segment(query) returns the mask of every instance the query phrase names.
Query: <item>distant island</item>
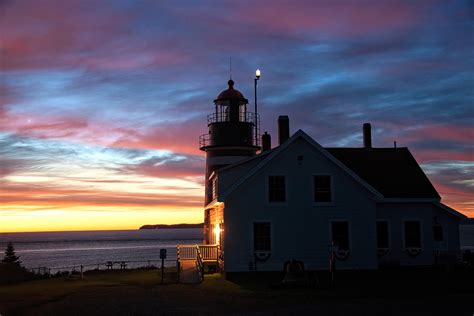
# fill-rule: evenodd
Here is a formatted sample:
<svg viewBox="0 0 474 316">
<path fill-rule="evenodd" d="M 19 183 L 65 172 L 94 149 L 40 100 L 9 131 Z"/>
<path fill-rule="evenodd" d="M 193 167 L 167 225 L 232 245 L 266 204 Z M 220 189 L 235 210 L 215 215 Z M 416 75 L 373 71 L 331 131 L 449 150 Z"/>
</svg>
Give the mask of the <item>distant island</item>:
<svg viewBox="0 0 474 316">
<path fill-rule="evenodd" d="M 152 229 L 177 229 L 196 228 L 203 228 L 204 223 L 200 223 L 196 224 L 174 224 L 168 225 L 164 224 L 144 225 L 139 228 L 139 230 Z"/>
</svg>

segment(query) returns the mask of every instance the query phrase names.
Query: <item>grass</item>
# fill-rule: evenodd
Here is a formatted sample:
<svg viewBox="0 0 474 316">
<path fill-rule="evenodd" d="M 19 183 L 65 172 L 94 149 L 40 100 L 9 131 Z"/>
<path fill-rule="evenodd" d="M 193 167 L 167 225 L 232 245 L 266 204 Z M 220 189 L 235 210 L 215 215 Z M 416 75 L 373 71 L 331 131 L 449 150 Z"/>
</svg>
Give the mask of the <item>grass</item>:
<svg viewBox="0 0 474 316">
<path fill-rule="evenodd" d="M 206 275 L 204 283 L 198 284 L 176 284 L 176 272 L 171 268 L 165 272 L 165 284 L 160 284 L 161 279 L 160 270 L 154 269 L 143 269 L 119 271 L 104 271 L 87 273 L 84 279 L 56 278 L 28 282 L 0 287 L 0 314 L 53 315 L 100 315 L 181 313 L 204 314 L 236 314 L 271 313 L 276 314 L 299 313 L 303 314 L 372 315 L 383 314 L 404 315 L 416 310 L 416 315 L 425 315 L 425 311 L 432 311 L 428 315 L 449 311 L 453 315 L 471 315 L 474 310 L 474 290 L 460 286 L 461 291 L 422 292 L 428 287 L 447 286 L 435 280 L 425 285 L 425 289 L 414 286 L 418 291 L 408 291 L 411 285 L 397 275 L 393 278 L 398 282 L 383 285 L 374 278 L 364 277 L 365 283 L 345 277 L 347 284 L 342 283 L 338 289 L 292 288 L 281 287 L 273 278 L 260 277 L 246 277 L 236 281 L 228 281 L 219 274 Z M 405 283 L 405 289 L 401 296 L 394 295 Z M 458 284 L 470 284 L 469 280 Z"/>
</svg>

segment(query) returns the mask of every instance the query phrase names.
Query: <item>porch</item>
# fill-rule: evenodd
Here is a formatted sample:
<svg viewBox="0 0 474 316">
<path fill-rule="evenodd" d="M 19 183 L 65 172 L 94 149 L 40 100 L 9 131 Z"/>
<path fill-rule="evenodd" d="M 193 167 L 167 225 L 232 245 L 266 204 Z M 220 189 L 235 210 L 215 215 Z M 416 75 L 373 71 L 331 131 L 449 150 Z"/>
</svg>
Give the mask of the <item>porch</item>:
<svg viewBox="0 0 474 316">
<path fill-rule="evenodd" d="M 196 244 L 194 245 L 177 245 L 177 261 L 178 281 L 182 283 L 199 283 L 203 281 L 205 273 L 223 271 L 223 252 L 218 244 L 202 244 L 200 245 Z"/>
</svg>

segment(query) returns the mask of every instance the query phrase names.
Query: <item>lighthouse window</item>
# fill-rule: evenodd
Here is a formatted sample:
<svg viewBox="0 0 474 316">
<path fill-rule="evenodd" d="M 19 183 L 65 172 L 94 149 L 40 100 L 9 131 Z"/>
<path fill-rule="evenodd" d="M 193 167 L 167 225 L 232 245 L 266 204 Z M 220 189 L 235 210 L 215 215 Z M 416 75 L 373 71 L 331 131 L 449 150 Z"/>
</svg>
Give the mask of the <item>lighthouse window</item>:
<svg viewBox="0 0 474 316">
<path fill-rule="evenodd" d="M 329 175 L 317 175 L 319 176 L 314 176 L 314 201 L 317 202 L 331 202 L 332 200 L 331 185 L 331 176 Z"/>
<path fill-rule="evenodd" d="M 269 176 L 268 182 L 269 186 L 268 185 L 269 191 L 269 202 L 285 202 L 286 200 L 285 176 Z"/>
</svg>

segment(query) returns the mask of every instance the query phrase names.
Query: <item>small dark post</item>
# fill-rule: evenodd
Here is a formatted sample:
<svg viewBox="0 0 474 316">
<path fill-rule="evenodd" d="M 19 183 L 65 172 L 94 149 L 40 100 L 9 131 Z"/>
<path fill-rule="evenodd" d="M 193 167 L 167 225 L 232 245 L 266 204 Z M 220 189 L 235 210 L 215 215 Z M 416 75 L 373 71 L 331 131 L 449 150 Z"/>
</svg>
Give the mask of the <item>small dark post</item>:
<svg viewBox="0 0 474 316">
<path fill-rule="evenodd" d="M 164 279 L 164 261 L 166 258 L 166 254 L 167 250 L 163 248 L 161 249 L 160 250 L 160 259 L 162 260 L 161 267 L 161 282 L 163 285 Z"/>
<path fill-rule="evenodd" d="M 371 124 L 369 123 L 364 123 L 363 126 L 363 132 L 364 148 L 372 148 L 371 131 Z"/>
<path fill-rule="evenodd" d="M 286 116 L 279 116 L 278 119 L 278 127 L 279 141 L 279 145 L 282 145 L 285 141 L 289 139 L 289 133 L 290 135 L 289 128 L 289 117 L 285 115 Z"/>
<path fill-rule="evenodd" d="M 262 136 L 262 152 L 263 152 L 267 151 L 271 149 L 271 136 L 266 131 Z"/>
</svg>

